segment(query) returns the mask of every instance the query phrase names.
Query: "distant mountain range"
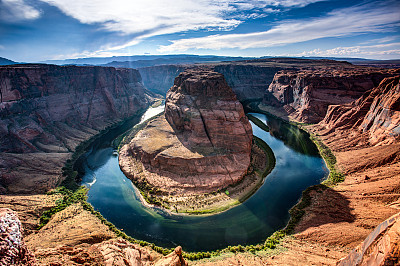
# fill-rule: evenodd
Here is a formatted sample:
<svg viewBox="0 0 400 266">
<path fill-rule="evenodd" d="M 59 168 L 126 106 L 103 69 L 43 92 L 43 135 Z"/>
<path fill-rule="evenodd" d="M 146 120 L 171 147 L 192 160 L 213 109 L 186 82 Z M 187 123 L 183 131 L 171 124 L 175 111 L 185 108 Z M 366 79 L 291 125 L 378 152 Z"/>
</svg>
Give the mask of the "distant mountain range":
<svg viewBox="0 0 400 266">
<path fill-rule="evenodd" d="M 245 60 L 252 59 L 256 59 L 253 57 L 231 57 L 227 56 L 199 55 L 193 55 L 182 54 L 178 55 L 141 55 L 123 56 L 119 56 L 95 58 L 83 58 L 60 60 L 46 60 L 41 63 L 64 65 L 68 64 L 81 65 L 100 65 L 111 66 L 126 67 L 135 68 L 133 66 L 142 67 L 158 65 L 163 64 L 184 64 L 203 63 L 208 62 L 231 61 Z M 132 66 L 127 65 L 131 62 Z"/>
<path fill-rule="evenodd" d="M 0 58 L 0 65 L 9 65 L 16 64 L 18 63 L 11 60 L 1 57 Z"/>
<path fill-rule="evenodd" d="M 59 60 L 47 60 L 38 63 L 61 65 L 90 65 L 107 66 L 121 68 L 140 68 L 161 65 L 183 65 L 201 63 L 209 63 L 227 61 L 239 61 L 275 58 L 271 56 L 259 57 L 236 57 L 226 56 L 200 55 L 180 54 L 178 55 L 140 55 L 124 56 L 102 57 L 94 57 Z M 377 60 L 361 58 L 348 58 L 326 57 L 295 57 L 293 58 L 308 59 L 327 59 L 339 61 L 345 61 L 357 65 L 371 66 L 389 68 L 400 68 L 400 59 L 386 60 Z M 5 65 L 20 64 L 20 62 L 16 62 L 2 57 L 0 57 L 0 65 Z"/>
</svg>

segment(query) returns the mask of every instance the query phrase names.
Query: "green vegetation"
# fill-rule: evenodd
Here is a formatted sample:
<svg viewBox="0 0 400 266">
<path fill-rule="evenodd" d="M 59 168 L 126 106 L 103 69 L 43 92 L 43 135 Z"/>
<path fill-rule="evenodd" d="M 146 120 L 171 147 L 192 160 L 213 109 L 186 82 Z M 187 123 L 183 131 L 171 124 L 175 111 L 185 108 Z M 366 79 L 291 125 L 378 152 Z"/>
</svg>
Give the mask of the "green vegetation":
<svg viewBox="0 0 400 266">
<path fill-rule="evenodd" d="M 155 108 L 161 106 L 164 102 L 164 100 L 162 99 L 160 99 L 156 101 L 150 106 L 153 108 Z"/>
<path fill-rule="evenodd" d="M 69 206 L 75 203 L 82 202 L 86 202 L 87 196 L 86 198 L 86 194 L 88 190 L 86 187 L 82 186 L 80 187 L 74 192 L 62 186 L 46 193 L 50 195 L 55 194 L 61 194 L 62 198 L 56 201 L 56 206 L 51 208 L 51 209 L 44 212 L 40 218 L 40 220 L 39 229 L 46 225 L 54 214 L 63 210 Z"/>
<path fill-rule="evenodd" d="M 264 177 L 268 175 L 273 169 L 274 168 L 276 163 L 276 159 L 274 154 L 272 150 L 266 142 L 265 142 L 261 139 L 255 136 L 253 136 L 254 141 L 256 145 L 260 148 L 266 153 L 268 160 L 267 159 L 267 164 L 263 172 L 261 173 L 260 173 L 262 177 Z"/>
<path fill-rule="evenodd" d="M 267 132 L 269 132 L 269 127 L 264 123 L 260 120 L 254 116 L 250 114 L 247 114 L 248 119 L 254 123 L 256 125 L 263 130 Z"/>
<path fill-rule="evenodd" d="M 330 172 L 329 177 L 322 183 L 328 186 L 333 186 L 345 180 L 345 178 L 344 174 L 340 172 L 337 168 L 336 162 L 336 158 L 332 152 L 318 137 L 313 134 L 309 134 L 311 139 L 316 145 L 321 155 L 325 161 L 328 168 Z"/>
</svg>

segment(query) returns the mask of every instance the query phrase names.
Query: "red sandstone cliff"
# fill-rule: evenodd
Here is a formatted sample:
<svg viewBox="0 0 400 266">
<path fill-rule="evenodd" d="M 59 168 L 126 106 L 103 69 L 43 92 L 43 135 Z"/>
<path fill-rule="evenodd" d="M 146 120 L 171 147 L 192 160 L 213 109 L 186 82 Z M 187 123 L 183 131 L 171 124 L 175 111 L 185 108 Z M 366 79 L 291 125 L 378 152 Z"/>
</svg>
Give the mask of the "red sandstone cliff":
<svg viewBox="0 0 400 266">
<path fill-rule="evenodd" d="M 289 71 L 285 70 L 277 73 L 265 94 L 264 101 L 267 105 L 273 105 L 279 107 L 283 107 L 290 116 L 299 121 L 309 123 L 319 123 L 325 116 L 329 105 L 350 103 L 357 99 L 367 91 L 378 85 L 380 81 L 389 76 L 393 76 L 396 70 L 379 70 L 371 68 L 363 68 L 352 66 L 345 67 L 333 66 L 316 70 L 311 68 L 298 71 Z"/>
<path fill-rule="evenodd" d="M 22 192 L 43 191 L 55 186 L 60 179 L 61 168 L 78 144 L 96 134 L 101 130 L 110 125 L 135 114 L 147 106 L 148 102 L 138 71 L 130 69 L 120 69 L 100 67 L 89 67 L 42 65 L 18 65 L 0 67 L 0 90 L 1 94 L 0 109 L 0 184 L 11 192 Z"/>
<path fill-rule="evenodd" d="M 323 121 L 319 122 L 319 127 L 325 129 L 324 134 L 328 134 L 332 132 L 350 130 L 355 134 L 362 134 L 366 136 L 369 145 L 386 144 L 396 143 L 400 137 L 400 86 L 399 82 L 400 76 L 399 76 L 384 79 L 377 87 L 367 92 L 357 100 L 348 105 L 333 105 L 329 106 L 327 113 Z"/>
</svg>

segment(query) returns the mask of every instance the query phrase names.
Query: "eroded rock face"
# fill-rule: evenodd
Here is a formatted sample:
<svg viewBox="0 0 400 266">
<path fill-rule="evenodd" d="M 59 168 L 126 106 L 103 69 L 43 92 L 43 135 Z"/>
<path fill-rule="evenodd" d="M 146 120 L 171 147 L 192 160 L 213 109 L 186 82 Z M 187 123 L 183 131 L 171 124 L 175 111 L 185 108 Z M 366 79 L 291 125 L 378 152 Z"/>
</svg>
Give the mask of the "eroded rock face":
<svg viewBox="0 0 400 266">
<path fill-rule="evenodd" d="M 213 70 L 224 75 L 229 85 L 234 91 L 237 96 L 240 100 L 249 99 L 259 98 L 263 98 L 264 93 L 268 86 L 274 78 L 275 73 L 276 73 L 283 68 L 277 63 L 276 66 L 271 65 L 253 64 L 249 63 L 247 64 L 236 64 L 232 62 L 232 64 L 224 64 L 216 65 Z"/>
<path fill-rule="evenodd" d="M 325 117 L 329 105 L 346 104 L 353 102 L 360 97 L 367 91 L 375 87 L 386 77 L 394 75 L 395 70 L 378 70 L 370 68 L 358 68 L 354 67 L 349 68 L 335 67 L 329 67 L 317 70 L 311 69 L 306 69 L 298 71 L 289 71 L 285 70 L 281 71 L 276 74 L 265 95 L 265 100 L 266 104 L 283 106 L 288 113 L 301 122 L 314 123 L 318 123 Z"/>
<path fill-rule="evenodd" d="M 11 192 L 27 192 L 47 190 L 55 185 L 59 181 L 61 168 L 71 153 L 79 143 L 89 138 L 108 126 L 133 115 L 148 106 L 148 101 L 138 71 L 130 69 L 120 69 L 100 67 L 89 67 L 42 65 L 17 65 L 0 67 L 0 150 L 1 154 L 0 165 L 0 184 Z"/>
<path fill-rule="evenodd" d="M 234 152 L 243 152 L 247 153 L 251 150 L 252 131 L 251 126 L 246 117 L 242 106 L 238 101 L 234 93 L 221 74 L 210 71 L 188 71 L 179 75 L 175 80 L 174 86 L 168 91 L 166 100 L 165 115 L 167 120 L 172 127 L 182 139 L 183 144 L 193 148 L 206 148 L 223 149 Z"/>
<path fill-rule="evenodd" d="M 350 265 L 355 265 L 359 266 L 364 265 L 372 265 L 376 266 L 383 265 L 398 265 L 400 262 L 400 215 L 398 214 L 391 217 L 382 223 L 372 231 L 364 241 L 356 248 L 350 252 L 348 256 L 340 260 L 337 265 L 341 266 Z"/>
<path fill-rule="evenodd" d="M 221 74 L 211 71 L 192 70 L 181 73 L 175 80 L 175 84 L 167 94 L 165 116 L 160 117 L 149 124 L 146 129 L 139 132 L 129 145 L 125 145 L 121 150 L 119 160 L 122 171 L 130 178 L 137 181 L 143 179 L 152 186 L 166 193 L 174 194 L 185 193 L 203 193 L 217 190 L 239 181 L 245 174 L 250 164 L 250 158 L 252 138 L 252 131 L 250 123 L 244 113 L 243 108 Z"/>
<path fill-rule="evenodd" d="M 400 87 L 399 82 L 400 76 L 399 76 L 384 79 L 377 87 L 367 92 L 357 100 L 348 105 L 335 105 L 329 106 L 326 117 L 319 124 L 319 126 L 326 129 L 326 134 L 336 130 L 352 130 L 367 134 L 370 145 L 383 144 L 390 144 L 395 142 L 399 139 L 400 133 Z"/>
<path fill-rule="evenodd" d="M 170 87 L 174 84 L 174 80 L 181 72 L 185 70 L 189 66 L 177 65 L 161 65 L 157 66 L 153 66 L 149 67 L 138 68 L 144 84 L 147 89 L 153 92 L 160 94 L 164 96 Z"/>
<path fill-rule="evenodd" d="M 23 231 L 20 220 L 18 219 L 17 214 L 13 211 L 4 207 L 3 209 L 0 209 L 0 265 L 36 265 L 36 261 L 34 255 L 28 250 L 23 239 L 22 233 Z"/>
</svg>

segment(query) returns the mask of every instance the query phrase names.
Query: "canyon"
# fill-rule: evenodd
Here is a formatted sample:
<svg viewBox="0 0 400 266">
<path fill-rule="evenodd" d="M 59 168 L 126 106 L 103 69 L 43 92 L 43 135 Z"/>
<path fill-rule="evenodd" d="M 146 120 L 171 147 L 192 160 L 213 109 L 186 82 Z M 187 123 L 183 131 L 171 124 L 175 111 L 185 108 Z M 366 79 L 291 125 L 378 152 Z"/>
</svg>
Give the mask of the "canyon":
<svg viewBox="0 0 400 266">
<path fill-rule="evenodd" d="M 225 95 L 231 100 L 236 97 L 244 102 L 250 99 L 263 99 L 257 107 L 285 120 L 297 123 L 330 148 L 336 157 L 337 167 L 345 176 L 345 181 L 334 186 L 316 186 L 310 190 L 310 205 L 304 209 L 305 214 L 295 228 L 295 235 L 282 240 L 275 254 L 238 253 L 210 262 L 203 260 L 193 263 L 205 265 L 248 264 L 254 265 L 305 264 L 320 263 L 333 264 L 362 242 L 376 226 L 399 211 L 400 146 L 399 141 L 399 70 L 357 66 L 344 62 L 322 60 L 277 59 L 214 63 L 200 66 L 224 74 L 227 83 L 218 81 L 218 89 L 229 85 L 237 96 L 231 94 Z M 37 230 L 40 214 L 56 205 L 61 196 L 43 194 L 63 182 L 62 168 L 79 144 L 118 122 L 140 114 L 152 101 L 151 93 L 144 88 L 151 81 L 153 93 L 165 93 L 178 73 L 194 66 L 179 68 L 175 65 L 150 67 L 137 70 L 106 67 L 89 67 L 39 65 L 0 66 L 1 93 L 0 114 L 0 153 L 0 207 L 11 208 L 17 213 L 25 230 L 23 234 L 27 246 L 40 264 L 49 265 L 77 264 L 81 262 L 89 264 L 122 261 L 127 258 L 143 258 L 142 263 L 155 264 L 164 258 L 150 248 L 129 243 L 121 239 L 91 213 L 77 203 L 54 215 L 48 224 Z M 147 124 L 147 134 L 159 127 L 167 137 L 177 130 L 184 142 L 196 146 L 198 155 L 209 148 L 205 126 L 199 127 L 201 119 L 184 119 L 179 109 L 198 114 L 210 112 L 191 110 L 190 97 L 181 91 L 185 79 L 181 76 L 174 90 L 168 94 L 166 116 Z M 246 142 L 232 143 L 222 137 L 217 141 L 228 145 L 220 148 L 243 148 L 241 152 L 247 154 L 246 165 L 252 160 L 248 155 L 254 148 Z M 398 252 L 393 245 L 384 249 L 387 259 L 394 260 Z M 182 263 L 182 254 L 178 247 L 167 259 Z M 221 111 L 215 101 L 203 98 L 212 110 Z M 394 235 L 399 226 L 397 222 L 388 229 L 386 238 Z M 187 128 L 199 130 L 196 139 L 187 134 Z M 139 143 L 126 146 L 121 155 L 129 149 L 139 149 Z M 225 181 L 212 187 L 211 192 L 226 185 Z M 191 187 L 173 187 L 177 193 Z M 239 109 L 235 119 L 244 117 Z M 214 121 L 211 128 L 222 129 Z M 235 165 L 242 173 L 245 165 Z M 242 137 L 252 134 L 244 129 Z M 371 245 L 371 250 L 379 247 L 380 243 Z M 231 110 L 238 108 L 235 100 Z M 199 94 L 196 87 L 190 93 Z M 149 154 L 141 153 L 143 159 Z M 215 72 L 208 77 L 218 76 Z"/>
</svg>

